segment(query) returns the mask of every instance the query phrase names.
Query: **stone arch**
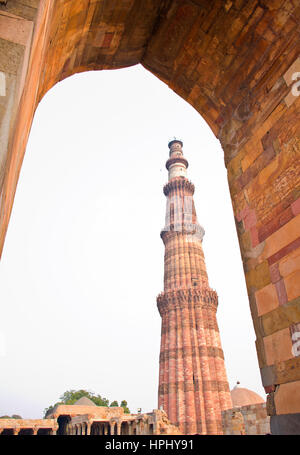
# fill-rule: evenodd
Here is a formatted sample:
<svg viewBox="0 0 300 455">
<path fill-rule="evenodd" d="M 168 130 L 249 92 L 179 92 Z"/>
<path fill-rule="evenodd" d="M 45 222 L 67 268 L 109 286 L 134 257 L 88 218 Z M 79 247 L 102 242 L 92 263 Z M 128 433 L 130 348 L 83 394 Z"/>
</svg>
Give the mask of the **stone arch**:
<svg viewBox="0 0 300 455">
<path fill-rule="evenodd" d="M 124 420 L 121 424 L 121 433 L 119 434 L 124 435 L 129 435 L 129 422 L 125 421 Z"/>
<path fill-rule="evenodd" d="M 15 434 L 15 430 L 12 428 L 4 428 L 1 433 L 1 435 L 13 435 Z"/>
<path fill-rule="evenodd" d="M 115 69 L 140 63 L 194 107 L 207 122 L 222 144 L 248 290 L 251 311 L 257 339 L 256 343 L 263 384 L 267 393 L 272 432 L 278 433 L 290 431 L 287 421 L 300 422 L 300 369 L 298 364 L 300 331 L 300 306 L 299 226 L 300 222 L 299 181 L 299 131 L 300 103 L 293 77 L 300 71 L 299 9 L 291 1 L 273 0 L 226 2 L 202 0 L 148 0 L 144 2 L 129 0 L 117 6 L 109 2 L 81 0 L 62 2 L 55 0 L 40 0 L 35 2 L 10 2 L 0 5 L 1 17 L 0 38 L 6 42 L 6 52 L 2 53 L 0 62 L 2 103 L 0 114 L 2 122 L 0 160 L 0 247 L 2 251 L 18 178 L 34 113 L 40 99 L 55 83 L 77 72 L 90 70 Z"/>
<path fill-rule="evenodd" d="M 22 435 L 33 435 L 34 433 L 34 432 L 33 428 L 23 428 L 21 429 L 20 429 L 18 434 L 21 436 Z"/>
<path fill-rule="evenodd" d="M 149 435 L 155 434 L 154 433 L 154 425 L 153 423 L 149 423 L 148 427 L 148 431 Z"/>
<path fill-rule="evenodd" d="M 68 426 L 71 420 L 71 417 L 68 415 L 60 415 L 57 419 L 58 427 L 57 434 L 60 435 L 65 435 L 67 434 Z"/>
<path fill-rule="evenodd" d="M 101 435 L 102 433 L 101 424 L 98 422 L 94 422 L 91 427 L 91 434 L 96 435 Z"/>
<path fill-rule="evenodd" d="M 45 428 L 39 428 L 37 431 L 37 435 L 50 435 L 51 433 L 51 429 Z"/>
</svg>

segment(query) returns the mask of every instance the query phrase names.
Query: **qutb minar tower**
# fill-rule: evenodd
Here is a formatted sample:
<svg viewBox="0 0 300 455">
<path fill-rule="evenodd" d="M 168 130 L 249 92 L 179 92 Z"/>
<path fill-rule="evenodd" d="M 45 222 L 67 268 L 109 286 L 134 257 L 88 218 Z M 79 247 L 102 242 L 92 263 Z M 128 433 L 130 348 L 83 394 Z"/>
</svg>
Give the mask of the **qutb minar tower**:
<svg viewBox="0 0 300 455">
<path fill-rule="evenodd" d="M 165 247 L 164 268 L 164 292 L 157 297 L 157 304 L 162 320 L 159 381 L 159 406 L 165 410 L 171 422 L 179 427 L 183 434 L 222 434 L 221 411 L 232 407 L 232 403 L 216 317 L 218 298 L 216 292 L 209 287 L 208 279 L 202 245 L 204 230 L 198 223 L 193 199 L 194 186 L 187 178 L 188 163 L 182 152 L 183 142 L 175 139 L 168 144 L 170 151 L 166 164 L 169 174 L 169 181 L 164 187 L 164 193 L 167 198 L 166 222 L 161 234 Z"/>
</svg>

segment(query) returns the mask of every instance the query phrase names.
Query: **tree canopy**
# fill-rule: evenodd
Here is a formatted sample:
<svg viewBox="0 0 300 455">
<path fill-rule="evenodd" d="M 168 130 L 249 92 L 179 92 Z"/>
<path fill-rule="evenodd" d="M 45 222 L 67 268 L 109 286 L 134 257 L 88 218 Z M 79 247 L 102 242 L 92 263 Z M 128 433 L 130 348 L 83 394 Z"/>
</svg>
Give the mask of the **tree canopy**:
<svg viewBox="0 0 300 455">
<path fill-rule="evenodd" d="M 118 407 L 119 405 L 117 401 L 113 401 L 112 403 L 111 401 L 110 407 Z"/>
<path fill-rule="evenodd" d="M 130 414 L 130 410 L 129 410 L 127 401 L 126 400 L 122 400 L 120 406 L 124 408 L 124 413 L 126 413 Z"/>
<path fill-rule="evenodd" d="M 87 397 L 92 401 L 98 406 L 104 406 L 109 407 L 119 406 L 116 400 L 112 401 L 109 405 L 109 400 L 98 395 L 93 392 L 82 389 L 78 390 L 70 390 L 63 393 L 59 398 L 60 401 L 56 402 L 55 404 L 50 406 L 44 410 L 44 418 L 51 412 L 52 412 L 56 405 L 63 404 L 68 405 L 72 405 L 78 400 L 82 397 Z M 131 413 L 127 405 L 127 401 L 123 400 L 120 406 L 124 408 L 124 413 Z"/>
<path fill-rule="evenodd" d="M 21 419 L 23 418 L 19 415 L 12 414 L 14 415 L 10 416 L 6 415 L 0 416 L 0 419 L 12 419 L 10 418 L 15 419 Z"/>
</svg>

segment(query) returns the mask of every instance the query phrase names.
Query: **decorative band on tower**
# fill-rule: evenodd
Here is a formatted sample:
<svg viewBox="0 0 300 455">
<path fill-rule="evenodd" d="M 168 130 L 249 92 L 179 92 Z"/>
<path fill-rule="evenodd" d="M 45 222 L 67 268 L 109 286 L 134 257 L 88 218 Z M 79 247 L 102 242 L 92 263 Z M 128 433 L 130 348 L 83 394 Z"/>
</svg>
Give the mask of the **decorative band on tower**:
<svg viewBox="0 0 300 455">
<path fill-rule="evenodd" d="M 183 434 L 222 434 L 221 411 L 232 407 L 231 398 L 226 372 L 216 316 L 218 301 L 217 293 L 209 287 L 208 279 L 202 245 L 204 230 L 198 223 L 193 198 L 194 186 L 187 178 L 188 162 L 182 152 L 183 142 L 176 139 L 169 143 L 169 158 L 166 164 L 170 178 L 163 190 L 167 200 L 165 226 L 160 233 L 165 246 L 164 269 L 164 291 L 157 298 L 157 304 L 162 320 L 159 375 L 158 406 L 163 407 L 172 423 L 178 426 Z"/>
</svg>

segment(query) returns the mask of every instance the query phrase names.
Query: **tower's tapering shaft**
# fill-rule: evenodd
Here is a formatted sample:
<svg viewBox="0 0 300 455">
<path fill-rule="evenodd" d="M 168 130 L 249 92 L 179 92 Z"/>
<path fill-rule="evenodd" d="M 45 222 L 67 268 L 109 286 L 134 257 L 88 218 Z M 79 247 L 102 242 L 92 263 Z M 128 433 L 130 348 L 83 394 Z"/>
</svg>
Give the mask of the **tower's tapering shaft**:
<svg viewBox="0 0 300 455">
<path fill-rule="evenodd" d="M 167 199 L 167 205 L 165 226 L 161 233 L 165 248 L 164 271 L 164 292 L 157 297 L 158 308 L 162 319 L 159 383 L 159 405 L 166 411 L 171 422 L 179 426 L 183 434 L 222 434 L 221 411 L 231 407 L 231 398 L 226 373 L 216 316 L 218 301 L 217 294 L 209 286 L 202 245 L 204 230 L 198 223 L 193 198 L 194 186 L 187 178 L 188 163 L 182 153 L 182 141 L 174 140 L 169 143 L 170 155 L 166 164 L 169 174 L 169 180 L 163 189 Z"/>
</svg>

